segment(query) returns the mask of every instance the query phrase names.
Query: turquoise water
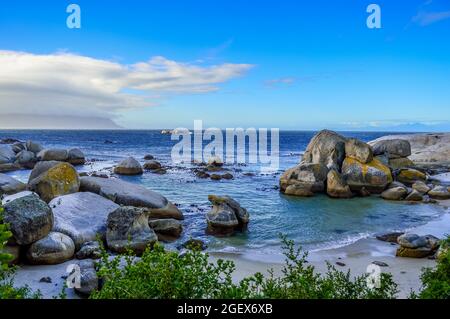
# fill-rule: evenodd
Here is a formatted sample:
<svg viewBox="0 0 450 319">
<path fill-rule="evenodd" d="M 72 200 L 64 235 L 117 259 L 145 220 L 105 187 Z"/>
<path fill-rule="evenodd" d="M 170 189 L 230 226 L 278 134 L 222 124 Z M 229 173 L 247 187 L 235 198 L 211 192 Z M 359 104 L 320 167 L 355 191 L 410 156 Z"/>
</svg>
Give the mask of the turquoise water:
<svg viewBox="0 0 450 319">
<path fill-rule="evenodd" d="M 131 182 L 137 183 L 162 194 L 178 205 L 185 215 L 183 240 L 192 237 L 201 238 L 208 242 L 210 249 L 232 251 L 255 250 L 268 253 L 279 251 L 279 234 L 283 233 L 308 249 L 317 249 L 344 245 L 379 232 L 408 229 L 424 224 L 441 216 L 445 211 L 436 205 L 414 204 L 384 201 L 375 196 L 367 198 L 341 199 L 332 199 L 322 195 L 311 198 L 299 198 L 282 195 L 276 188 L 279 177 L 283 170 L 296 164 L 314 132 L 280 132 L 280 170 L 272 174 L 262 175 L 257 166 L 230 165 L 225 167 L 235 176 L 235 180 L 218 182 L 197 179 L 191 170 L 191 165 L 173 166 L 170 160 L 170 150 L 174 143 L 168 135 L 162 135 L 157 131 L 0 131 L 0 138 L 10 137 L 25 140 L 30 139 L 41 142 L 48 147 L 80 147 L 89 158 L 98 160 L 92 165 L 79 168 L 84 171 L 111 166 L 122 158 L 128 156 L 134 156 L 141 161 L 145 154 L 152 154 L 166 166 L 171 166 L 167 175 L 158 175 L 149 173 L 136 177 L 121 177 Z M 216 238 L 205 235 L 205 215 L 210 208 L 207 198 L 208 194 L 228 195 L 236 199 L 250 212 L 251 220 L 247 232 L 226 238 Z M 366 133 L 355 132 L 344 134 L 367 141 L 390 133 Z M 24 180 L 28 178 L 29 171 L 22 171 L 9 174 Z M 250 172 L 256 176 L 244 176 Z"/>
</svg>

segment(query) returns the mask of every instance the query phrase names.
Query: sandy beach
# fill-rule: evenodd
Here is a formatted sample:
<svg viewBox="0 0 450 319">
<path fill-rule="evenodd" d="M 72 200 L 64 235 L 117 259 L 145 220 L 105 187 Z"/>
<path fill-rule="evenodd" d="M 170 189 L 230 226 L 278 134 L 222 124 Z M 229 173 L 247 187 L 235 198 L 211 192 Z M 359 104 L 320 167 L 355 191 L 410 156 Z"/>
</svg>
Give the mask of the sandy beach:
<svg viewBox="0 0 450 319">
<path fill-rule="evenodd" d="M 421 286 L 420 276 L 423 268 L 430 267 L 434 267 L 436 264 L 435 260 L 424 258 L 420 259 L 396 257 L 395 254 L 398 245 L 378 240 L 374 238 L 366 238 L 349 245 L 338 248 L 309 252 L 308 257 L 308 262 L 315 267 L 316 271 L 324 274 L 327 270 L 327 261 L 339 269 L 345 271 L 350 270 L 353 276 L 361 275 L 367 271 L 367 267 L 375 261 L 386 263 L 388 267 L 381 267 L 381 270 L 386 273 L 391 273 L 394 281 L 398 284 L 398 298 L 403 299 L 407 298 L 413 290 L 416 292 L 420 290 Z M 271 261 L 267 263 L 261 261 L 262 256 L 254 254 L 215 253 L 210 255 L 212 260 L 225 259 L 233 261 L 236 265 L 235 280 L 239 280 L 254 273 L 259 272 L 267 275 L 267 269 L 273 269 L 275 274 L 280 274 L 283 267 L 283 263 L 282 256 L 269 256 Z M 427 224 L 410 230 L 410 231 L 419 235 L 425 235 L 430 234 L 442 239 L 447 234 L 450 227 L 450 213 L 446 212 L 442 217 Z M 448 208 L 450 205 L 450 200 L 445 201 L 440 201 L 440 205 Z M 336 264 L 337 262 L 345 264 L 345 266 L 340 266 Z"/>
</svg>

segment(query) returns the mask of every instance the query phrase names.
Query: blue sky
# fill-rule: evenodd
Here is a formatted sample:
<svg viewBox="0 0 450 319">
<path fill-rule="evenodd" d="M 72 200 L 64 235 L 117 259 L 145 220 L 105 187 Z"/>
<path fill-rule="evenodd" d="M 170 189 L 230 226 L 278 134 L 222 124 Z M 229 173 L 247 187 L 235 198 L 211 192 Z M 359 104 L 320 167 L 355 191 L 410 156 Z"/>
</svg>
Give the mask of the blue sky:
<svg viewBox="0 0 450 319">
<path fill-rule="evenodd" d="M 164 57 L 163 66 L 142 67 L 148 80 L 149 73 L 172 62 L 174 69 L 180 70 L 183 81 L 161 88 L 141 82 L 133 87 L 128 80 L 103 88 L 105 74 L 99 75 L 97 91 L 93 90 L 89 100 L 78 100 L 69 88 L 98 77 L 92 71 L 82 71 L 93 75 L 86 81 L 80 74 L 78 82 L 69 82 L 58 90 L 58 97 L 31 94 L 14 108 L 21 112 L 55 112 L 45 103 L 62 105 L 57 111 L 64 115 L 64 107 L 76 101 L 83 104 L 85 114 L 108 117 L 127 128 L 191 127 L 195 119 L 202 119 L 207 127 L 277 127 L 283 129 L 307 129 L 434 131 L 450 130 L 450 2 L 446 0 L 418 0 L 254 1 L 211 0 L 207 1 L 113 1 L 88 0 L 56 1 L 39 0 L 25 5 L 15 1 L 2 1 L 0 9 L 0 50 L 27 53 L 27 61 L 41 61 L 38 56 L 66 54 L 102 61 L 110 61 L 126 69 L 135 64 L 149 61 L 153 56 Z M 39 64 L 33 64 L 33 68 L 11 68 L 0 83 L 0 93 L 13 87 L 17 95 L 12 95 L 0 104 L 0 112 L 7 112 L 5 102 L 14 103 L 24 81 L 15 74 L 35 74 Z M 66 28 L 66 6 L 76 2 L 81 8 L 82 28 L 78 30 Z M 382 29 L 368 29 L 366 8 L 371 2 L 381 6 Z M 53 83 L 66 81 L 64 76 L 46 84 L 46 79 L 36 78 L 42 93 L 55 88 Z M 106 106 L 108 99 L 104 96 L 94 99 L 95 94 L 117 93 L 121 94 L 110 109 Z M 194 87 L 188 83 L 195 74 L 200 84 Z M 67 106 L 67 114 L 72 115 L 76 108 Z M 139 99 L 135 106 L 130 99 Z M 86 64 L 78 59 L 74 63 Z M 46 74 L 53 74 L 50 67 Z"/>
</svg>

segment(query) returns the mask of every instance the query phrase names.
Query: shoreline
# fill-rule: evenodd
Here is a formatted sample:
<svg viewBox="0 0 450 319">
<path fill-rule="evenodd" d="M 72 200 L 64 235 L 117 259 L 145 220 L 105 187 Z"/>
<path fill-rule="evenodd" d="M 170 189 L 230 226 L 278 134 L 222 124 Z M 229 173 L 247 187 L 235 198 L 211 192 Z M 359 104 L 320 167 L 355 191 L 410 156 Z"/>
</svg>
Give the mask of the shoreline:
<svg viewBox="0 0 450 319">
<path fill-rule="evenodd" d="M 421 284 L 420 277 L 423 267 L 434 267 L 436 264 L 435 260 L 424 258 L 419 259 L 396 257 L 395 252 L 398 245 L 378 240 L 374 237 L 364 238 L 345 246 L 312 251 L 308 252 L 308 264 L 315 267 L 316 272 L 323 274 L 327 271 L 326 261 L 328 261 L 339 270 L 346 271 L 350 270 L 352 277 L 366 273 L 367 267 L 375 261 L 386 263 L 388 267 L 381 267 L 381 271 L 391 273 L 394 281 L 398 284 L 398 291 L 397 298 L 404 299 L 408 297 L 412 291 L 419 291 Z M 67 266 L 75 261 L 70 260 L 64 263 L 56 265 L 22 265 L 16 273 L 14 282 L 17 287 L 27 285 L 34 290 L 40 290 L 44 299 L 51 299 L 59 295 L 64 284 Z M 273 269 L 275 276 L 280 275 L 284 262 L 282 255 L 274 256 L 264 255 L 270 258 L 265 261 L 261 259 L 263 255 L 253 254 L 246 252 L 208 252 L 211 263 L 221 259 L 229 260 L 234 262 L 236 269 L 232 276 L 233 280 L 237 281 L 260 272 L 266 275 L 269 269 Z M 414 228 L 414 232 L 420 235 L 431 234 L 442 237 L 449 228 L 445 226 L 450 224 L 450 212 L 446 212 L 441 218 L 433 220 L 426 224 Z M 83 298 L 71 289 L 66 289 L 67 299 L 78 299 Z M 450 208 L 450 200 L 438 202 L 442 207 Z M 50 277 L 53 281 L 47 284 L 39 281 L 44 277 Z M 336 262 L 344 263 L 345 266 L 336 265 Z"/>
<path fill-rule="evenodd" d="M 358 239 L 356 242 L 336 248 L 328 248 L 320 250 L 309 251 L 307 260 L 309 265 L 314 265 L 316 272 L 323 274 L 327 271 L 326 262 L 329 262 L 339 270 L 346 271 L 350 270 L 352 277 L 366 273 L 367 267 L 375 261 L 386 263 L 388 267 L 381 267 L 382 273 L 391 273 L 394 281 L 398 284 L 398 298 L 403 299 L 407 298 L 412 291 L 418 292 L 421 287 L 420 276 L 423 268 L 436 266 L 436 261 L 428 258 L 410 258 L 396 257 L 395 253 L 398 246 L 399 245 L 381 241 L 373 237 Z M 237 281 L 258 272 L 267 275 L 267 269 L 273 269 L 275 275 L 280 275 L 284 263 L 284 259 L 275 259 L 264 261 L 259 258 L 263 255 L 252 254 L 247 252 L 243 253 L 211 252 L 209 258 L 213 261 L 220 259 L 232 260 L 235 264 L 236 270 L 232 278 Z M 409 230 L 420 235 L 431 234 L 441 238 L 448 233 L 450 222 L 450 212 L 447 211 L 439 218 L 422 225 Z M 450 206 L 450 200 L 439 201 L 439 205 L 448 209 Z M 346 266 L 337 266 L 336 262 L 344 263 Z"/>
</svg>

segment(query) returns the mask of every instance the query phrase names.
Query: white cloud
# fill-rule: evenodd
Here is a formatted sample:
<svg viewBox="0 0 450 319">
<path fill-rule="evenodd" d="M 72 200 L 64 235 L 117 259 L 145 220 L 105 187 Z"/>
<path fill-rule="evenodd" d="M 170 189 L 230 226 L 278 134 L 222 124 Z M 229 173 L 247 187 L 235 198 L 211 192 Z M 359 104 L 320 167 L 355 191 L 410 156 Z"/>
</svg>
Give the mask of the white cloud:
<svg viewBox="0 0 450 319">
<path fill-rule="evenodd" d="M 172 61 L 162 57 L 153 57 L 149 61 L 128 65 L 67 53 L 58 53 L 46 55 L 8 51 L 0 51 L 0 115 L 13 113 L 20 114 L 88 115 L 110 117 L 120 110 L 144 108 L 157 103 L 156 95 L 204 93 L 214 91 L 219 89 L 218 85 L 245 74 L 253 66 L 248 64 L 224 64 L 212 66 L 203 66 Z"/>
</svg>

